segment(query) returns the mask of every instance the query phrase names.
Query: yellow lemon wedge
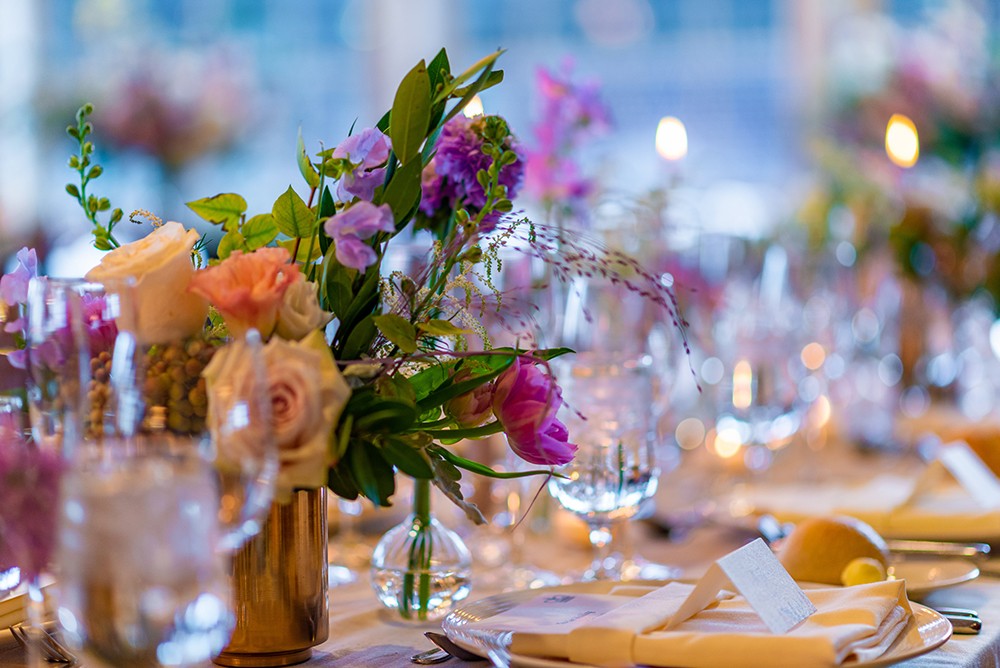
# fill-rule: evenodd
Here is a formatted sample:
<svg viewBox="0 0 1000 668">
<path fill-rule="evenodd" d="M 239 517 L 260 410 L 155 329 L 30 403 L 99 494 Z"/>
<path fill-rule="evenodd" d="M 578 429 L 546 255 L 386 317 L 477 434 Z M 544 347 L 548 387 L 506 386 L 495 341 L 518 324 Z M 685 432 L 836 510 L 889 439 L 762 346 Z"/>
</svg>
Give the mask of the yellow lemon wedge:
<svg viewBox="0 0 1000 668">
<path fill-rule="evenodd" d="M 859 557 L 848 563 L 841 573 L 841 583 L 845 586 L 852 586 L 885 581 L 887 573 L 886 568 L 880 561 L 867 557 Z"/>
<path fill-rule="evenodd" d="M 871 526 L 855 518 L 843 516 L 809 518 L 799 523 L 785 540 L 779 553 L 779 559 L 794 579 L 798 581 L 840 585 L 843 572 L 850 562 L 860 557 L 870 558 L 880 563 L 884 571 L 888 563 L 888 550 L 884 540 Z"/>
</svg>

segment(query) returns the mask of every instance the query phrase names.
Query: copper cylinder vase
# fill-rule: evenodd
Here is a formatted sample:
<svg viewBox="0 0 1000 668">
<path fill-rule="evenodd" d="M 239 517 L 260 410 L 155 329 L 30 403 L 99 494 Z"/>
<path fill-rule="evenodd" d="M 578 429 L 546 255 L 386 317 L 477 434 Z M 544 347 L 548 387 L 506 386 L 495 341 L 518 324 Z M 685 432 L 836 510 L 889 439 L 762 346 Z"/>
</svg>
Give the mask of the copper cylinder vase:
<svg viewBox="0 0 1000 668">
<path fill-rule="evenodd" d="M 329 630 L 328 593 L 326 489 L 296 491 L 288 504 L 274 504 L 261 533 L 245 545 L 234 557 L 232 581 L 236 624 L 230 643 L 214 661 L 217 665 L 235 667 L 266 667 L 294 665 L 309 660 L 313 647 L 327 640 Z"/>
</svg>

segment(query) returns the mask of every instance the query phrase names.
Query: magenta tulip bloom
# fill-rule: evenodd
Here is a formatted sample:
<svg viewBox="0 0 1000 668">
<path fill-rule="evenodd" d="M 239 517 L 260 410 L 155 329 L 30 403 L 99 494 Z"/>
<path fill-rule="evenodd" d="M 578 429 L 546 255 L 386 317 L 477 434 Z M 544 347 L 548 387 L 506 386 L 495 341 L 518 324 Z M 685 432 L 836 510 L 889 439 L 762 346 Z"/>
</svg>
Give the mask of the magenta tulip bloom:
<svg viewBox="0 0 1000 668">
<path fill-rule="evenodd" d="M 576 445 L 568 442 L 568 429 L 555 416 L 562 404 L 561 391 L 553 379 L 538 369 L 535 362 L 530 357 L 518 357 L 511 366 L 499 376 L 495 384 L 493 398 L 493 410 L 495 415 L 503 424 L 510 446 L 519 457 L 531 463 L 541 465 L 561 465 L 571 461 L 577 449 Z"/>
</svg>

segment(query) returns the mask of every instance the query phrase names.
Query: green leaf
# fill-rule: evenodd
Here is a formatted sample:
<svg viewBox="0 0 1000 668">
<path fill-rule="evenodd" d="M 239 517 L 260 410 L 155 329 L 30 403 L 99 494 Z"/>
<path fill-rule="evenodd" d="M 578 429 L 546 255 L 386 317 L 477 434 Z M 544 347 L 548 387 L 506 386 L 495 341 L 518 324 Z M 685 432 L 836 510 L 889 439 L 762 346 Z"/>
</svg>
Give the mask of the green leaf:
<svg viewBox="0 0 1000 668">
<path fill-rule="evenodd" d="M 295 261 L 301 264 L 311 264 L 321 257 L 320 250 L 317 243 L 310 244 L 308 239 L 291 239 L 289 240 L 279 240 L 278 245 L 287 249 L 291 255 L 293 252 L 296 256 Z M 294 248 L 298 243 L 298 249 Z M 310 254 L 310 247 L 312 251 Z"/>
<path fill-rule="evenodd" d="M 453 373 L 454 363 L 436 363 L 407 378 L 409 385 L 413 388 L 415 395 L 415 400 L 419 400 L 424 398 L 432 392 L 450 379 Z"/>
<path fill-rule="evenodd" d="M 470 333 L 470 330 L 463 329 L 458 327 L 448 320 L 433 319 L 428 321 L 417 324 L 417 329 L 432 336 L 458 336 Z"/>
<path fill-rule="evenodd" d="M 421 174 L 423 166 L 421 158 L 417 156 L 395 172 L 382 194 L 381 202 L 390 205 L 398 231 L 410 220 L 409 214 L 419 203 L 421 195 Z"/>
<path fill-rule="evenodd" d="M 335 261 L 329 264 L 326 276 L 326 294 L 329 310 L 342 319 L 353 299 L 352 285 L 354 277 L 358 274 L 357 270 L 343 266 Z"/>
<path fill-rule="evenodd" d="M 383 441 L 382 453 L 385 458 L 403 472 L 412 477 L 420 479 L 429 479 L 435 476 L 428 459 L 421 449 L 412 445 L 402 438 L 393 436 L 386 436 Z"/>
<path fill-rule="evenodd" d="M 364 354 L 369 352 L 376 333 L 378 331 L 374 322 L 374 316 L 368 315 L 360 320 L 350 331 L 337 358 L 341 360 L 356 360 L 361 358 Z"/>
<path fill-rule="evenodd" d="M 436 406 L 442 405 L 451 399 L 471 391 L 497 377 L 513 363 L 516 355 L 482 355 L 483 361 L 488 363 L 490 371 L 470 377 L 460 382 L 447 384 L 432 392 L 418 402 L 417 406 L 419 410 L 423 411 Z"/>
<path fill-rule="evenodd" d="M 502 83 L 504 76 L 503 70 L 490 71 L 491 72 L 473 93 L 473 95 L 493 87 Z M 455 89 L 453 95 L 457 97 L 465 96 L 472 88 L 472 85 L 467 87 Z"/>
<path fill-rule="evenodd" d="M 416 410 L 412 404 L 394 399 L 386 399 L 378 397 L 359 412 L 355 412 L 354 428 L 356 432 L 396 434 L 404 432 L 412 427 L 416 418 Z M 358 408 L 351 408 L 352 411 L 358 411 Z"/>
<path fill-rule="evenodd" d="M 275 201 L 272 210 L 273 219 L 279 231 L 289 237 L 308 238 L 312 237 L 315 220 L 315 216 L 313 212 L 291 186 Z"/>
<path fill-rule="evenodd" d="M 431 460 L 435 475 L 434 484 L 454 503 L 465 512 L 468 519 L 476 524 L 481 525 L 486 523 L 486 519 L 476 505 L 465 500 L 459 482 L 461 478 L 461 471 L 449 462 L 444 460 L 441 456 L 432 456 Z"/>
<path fill-rule="evenodd" d="M 455 90 L 467 81 L 473 78 L 478 71 L 485 68 L 487 72 L 491 71 L 494 64 L 504 50 L 499 50 L 484 57 L 475 63 L 462 73 L 455 78 L 435 96 L 434 102 L 439 102 L 445 100 L 454 94 Z M 488 73 L 486 78 L 480 75 L 480 79 L 488 78 Z"/>
<path fill-rule="evenodd" d="M 500 479 L 513 479 L 538 475 L 556 475 L 553 471 L 546 469 L 539 469 L 524 471 L 498 472 L 487 466 L 462 457 L 452 452 L 445 448 L 437 447 L 433 447 L 433 453 L 441 457 L 453 465 L 471 472 L 488 477 Z"/>
<path fill-rule="evenodd" d="M 390 118 L 389 132 L 393 149 L 402 164 L 406 164 L 417 154 L 424 139 L 429 122 L 431 102 L 430 97 L 430 81 L 425 62 L 421 60 L 404 78 L 396 92 Z"/>
<path fill-rule="evenodd" d="M 375 448 L 358 447 L 355 443 L 348 451 L 348 458 L 351 472 L 361 491 L 366 497 L 380 505 L 385 506 L 391 505 L 390 498 L 395 490 L 395 473 L 392 465 L 385 461 Z"/>
<path fill-rule="evenodd" d="M 269 245 L 277 236 L 278 230 L 272 214 L 257 214 L 245 222 L 241 227 L 241 231 L 244 238 L 247 249 L 251 251 Z"/>
<path fill-rule="evenodd" d="M 320 183 L 320 176 L 310 159 L 306 151 L 300 127 L 298 134 L 297 145 L 297 159 L 299 170 L 307 184 L 312 188 L 317 188 Z"/>
<path fill-rule="evenodd" d="M 214 196 L 193 201 L 187 203 L 188 207 L 201 218 L 209 222 L 222 225 L 227 232 L 236 229 L 242 215 L 246 212 L 247 204 L 242 196 L 232 193 L 222 193 Z"/>
<path fill-rule="evenodd" d="M 488 68 L 481 74 L 479 79 L 467 88 L 457 104 L 446 114 L 440 123 L 442 126 L 459 113 L 483 87 L 491 74 L 491 70 Z"/>
<path fill-rule="evenodd" d="M 328 472 L 327 485 L 332 492 L 343 499 L 353 500 L 357 499 L 360 493 L 359 487 L 352 474 L 350 468 L 347 458 L 343 458 L 336 466 L 329 469 Z"/>
<path fill-rule="evenodd" d="M 417 351 L 416 338 L 416 329 L 408 320 L 396 314 L 389 313 L 380 315 L 374 317 L 375 323 L 384 336 L 404 353 L 411 354 Z"/>
<path fill-rule="evenodd" d="M 233 251 L 238 250 L 242 251 L 246 250 L 245 240 L 240 232 L 235 229 L 226 233 L 219 242 L 217 249 L 217 255 L 220 259 L 224 259 L 230 256 Z"/>
</svg>

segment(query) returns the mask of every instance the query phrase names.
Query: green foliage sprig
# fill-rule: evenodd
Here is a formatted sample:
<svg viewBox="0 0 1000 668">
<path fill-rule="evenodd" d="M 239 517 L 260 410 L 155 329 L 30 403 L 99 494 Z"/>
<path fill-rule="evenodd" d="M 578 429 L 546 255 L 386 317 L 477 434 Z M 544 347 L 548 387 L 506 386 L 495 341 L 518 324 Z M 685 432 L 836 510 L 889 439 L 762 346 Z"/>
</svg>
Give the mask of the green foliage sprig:
<svg viewBox="0 0 1000 668">
<path fill-rule="evenodd" d="M 122 209 L 116 208 L 111 212 L 105 225 L 99 219 L 97 214 L 110 210 L 111 206 L 108 198 L 87 193 L 88 184 L 103 174 L 103 168 L 92 160 L 94 145 L 88 138 L 93 131 L 93 126 L 87 119 L 93 112 L 93 106 L 88 103 L 81 107 L 76 114 L 76 125 L 67 126 L 67 133 L 78 142 L 79 153 L 70 157 L 68 166 L 79 173 L 80 185 L 66 184 L 66 192 L 77 200 L 91 224 L 95 247 L 100 250 L 110 250 L 120 245 L 114 236 L 113 229 L 123 216 Z"/>
</svg>

